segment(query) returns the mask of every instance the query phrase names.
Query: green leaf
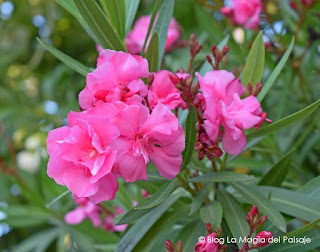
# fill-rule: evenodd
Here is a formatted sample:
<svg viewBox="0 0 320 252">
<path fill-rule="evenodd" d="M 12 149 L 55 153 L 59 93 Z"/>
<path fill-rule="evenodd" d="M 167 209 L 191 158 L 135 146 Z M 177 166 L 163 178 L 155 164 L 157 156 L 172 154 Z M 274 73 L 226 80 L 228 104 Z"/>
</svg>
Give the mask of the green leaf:
<svg viewBox="0 0 320 252">
<path fill-rule="evenodd" d="M 81 249 L 79 250 L 81 251 L 92 252 L 96 251 L 94 247 L 94 242 L 92 238 L 87 235 L 86 235 L 81 232 L 70 226 L 65 226 L 65 229 L 70 233 L 71 237 L 71 244 L 75 243 L 77 248 Z"/>
<path fill-rule="evenodd" d="M 197 193 L 195 197 L 191 206 L 191 208 L 189 214 L 190 215 L 191 215 L 197 211 L 200 207 L 204 201 L 208 194 L 208 192 L 207 188 L 205 188 L 203 189 Z"/>
<path fill-rule="evenodd" d="M 162 203 L 172 192 L 178 185 L 179 184 L 177 180 L 178 179 L 173 179 L 172 181 L 168 182 L 161 186 L 157 192 L 150 197 L 146 199 L 135 207 L 135 209 L 145 209 L 152 208 Z"/>
<path fill-rule="evenodd" d="M 116 225 L 120 225 L 129 223 L 134 221 L 138 219 L 146 214 L 152 210 L 154 208 L 142 209 L 136 209 L 132 208 L 132 209 L 125 213 L 122 217 L 116 224 Z"/>
<path fill-rule="evenodd" d="M 54 56 L 66 65 L 77 72 L 84 76 L 91 72 L 90 68 L 89 68 L 71 57 L 65 54 L 51 45 L 45 42 L 38 38 L 37 39 L 41 45 L 45 48 Z"/>
<path fill-rule="evenodd" d="M 233 196 L 228 193 L 224 191 L 218 191 L 217 194 L 218 199 L 222 206 L 223 210 L 223 217 L 228 225 L 229 228 L 232 234 L 237 240 L 238 247 L 241 248 L 243 244 L 239 241 L 239 237 L 246 237 L 249 233 L 249 228 L 247 223 L 244 217 L 246 213 L 240 204 Z"/>
<path fill-rule="evenodd" d="M 156 17 L 157 13 L 158 12 L 160 7 L 163 0 L 157 0 L 154 5 L 152 12 L 150 21 L 146 37 L 145 38 L 145 39 L 141 53 L 141 55 L 144 55 L 145 53 L 146 44 L 147 44 L 149 37 L 154 25 L 154 21 Z"/>
<path fill-rule="evenodd" d="M 257 192 L 256 188 L 251 186 L 245 185 L 241 183 L 231 183 L 232 186 L 240 193 L 246 198 L 247 198 L 250 203 L 257 206 L 262 213 L 268 217 L 268 220 L 281 230 L 281 231 L 286 232 L 286 223 L 284 218 L 272 203 L 258 191 Z"/>
<path fill-rule="evenodd" d="M 268 172 L 268 173 L 264 175 L 259 183 L 261 185 L 280 186 L 285 179 L 291 167 L 291 165 L 295 152 L 295 150 L 291 150 L 293 151 L 288 152 L 283 158 L 279 160 L 279 162 L 274 165 Z"/>
<path fill-rule="evenodd" d="M 305 232 L 309 230 L 314 229 L 316 225 L 320 222 L 320 218 L 319 218 L 314 221 L 307 224 L 298 229 L 294 230 L 289 233 L 285 234 L 285 236 L 290 237 L 292 237 L 300 235 Z"/>
<path fill-rule="evenodd" d="M 288 48 L 279 62 L 269 77 L 268 80 L 264 83 L 261 91 L 257 97 L 257 99 L 261 102 L 272 87 L 276 80 L 286 63 L 292 51 L 294 44 L 294 37 L 293 37 L 290 44 Z"/>
<path fill-rule="evenodd" d="M 261 193 L 266 196 L 270 195 L 270 199 L 273 205 L 280 211 L 286 214 L 311 222 L 320 217 L 320 201 L 318 197 L 310 197 L 303 193 L 289 190 L 280 188 L 264 186 L 257 187 Z"/>
<path fill-rule="evenodd" d="M 97 3 L 93 0 L 76 0 L 75 3 L 81 15 L 85 21 L 92 32 L 99 41 L 95 41 L 100 44 L 103 48 L 107 49 L 111 49 L 119 51 L 126 51 L 123 42 L 119 38 L 117 34 L 111 25 L 106 16 Z"/>
<path fill-rule="evenodd" d="M 174 193 L 167 198 L 167 200 L 153 209 L 145 215 L 132 227 L 130 229 L 123 237 L 116 248 L 115 252 L 130 252 L 153 225 L 167 210 L 178 198 L 188 195 L 184 189 L 178 188 Z"/>
<path fill-rule="evenodd" d="M 320 176 L 318 176 L 310 181 L 306 184 L 297 190 L 300 191 L 298 192 L 305 193 L 307 197 L 312 197 L 320 195 Z"/>
<path fill-rule="evenodd" d="M 225 171 L 221 172 L 213 172 L 209 173 L 190 179 L 189 182 L 233 182 L 248 181 L 253 180 L 256 178 L 255 177 L 233 172 Z"/>
<path fill-rule="evenodd" d="M 140 3 L 140 0 L 126 0 L 125 3 L 126 20 L 125 25 L 125 35 L 128 33 L 131 27 L 135 17 L 137 11 Z"/>
<path fill-rule="evenodd" d="M 123 39 L 124 38 L 125 26 L 125 0 L 99 0 L 100 3 L 103 8 L 107 14 L 108 17 L 113 27 L 119 36 L 119 37 Z"/>
<path fill-rule="evenodd" d="M 185 149 L 182 154 L 183 160 L 183 162 L 181 166 L 181 170 L 184 170 L 189 162 L 190 162 L 194 148 L 195 140 L 197 131 L 196 128 L 197 119 L 196 112 L 194 106 L 191 106 L 186 122 L 186 126 L 185 135 L 186 135 L 185 140 Z"/>
<path fill-rule="evenodd" d="M 199 217 L 183 227 L 181 232 L 178 234 L 176 243 L 179 240 L 181 240 L 183 245 L 183 251 L 189 252 L 190 251 L 194 251 L 194 247 L 197 242 L 198 242 L 198 238 L 201 236 L 205 236 L 206 235 L 205 230 L 205 226 Z"/>
<path fill-rule="evenodd" d="M 156 72 L 158 69 L 159 48 L 159 36 L 157 32 L 154 32 L 150 42 L 148 46 L 147 53 L 146 51 L 145 57 L 148 61 L 149 65 L 149 68 L 150 72 Z"/>
<path fill-rule="evenodd" d="M 155 22 L 154 32 L 158 32 L 159 36 L 159 53 L 158 64 L 158 68 L 159 70 L 164 54 L 165 50 L 165 46 L 167 39 L 167 35 L 169 24 L 171 20 L 173 14 L 174 4 L 175 0 L 163 0 L 163 2 L 159 11 L 159 15 L 157 17 L 156 24 Z"/>
<path fill-rule="evenodd" d="M 311 239 L 311 243 L 292 242 L 288 242 L 288 240 L 287 239 L 284 243 L 282 238 L 281 242 L 272 244 L 273 245 L 269 246 L 262 250 L 263 251 L 278 252 L 295 252 L 314 251 L 311 249 L 314 249 L 319 248 L 320 244 L 320 228 L 315 228 L 317 229 L 309 230 L 295 237 L 297 239 L 306 237 Z"/>
<path fill-rule="evenodd" d="M 51 207 L 51 205 L 52 205 L 58 201 L 62 198 L 69 194 L 70 193 L 72 192 L 69 190 L 67 190 L 61 194 L 46 205 L 47 208 Z"/>
<path fill-rule="evenodd" d="M 263 71 L 265 59 L 265 47 L 263 39 L 263 35 L 261 31 L 260 31 L 258 35 L 254 41 L 252 47 L 250 51 L 243 71 L 242 79 L 242 83 L 245 87 L 249 83 L 251 83 L 253 87 L 254 86 L 261 80 L 261 78 Z"/>
<path fill-rule="evenodd" d="M 311 114 L 319 107 L 320 103 L 320 98 L 319 100 L 299 111 L 276 122 L 262 128 L 247 135 L 247 141 L 249 141 L 255 138 L 266 135 L 270 134 L 279 130 L 287 127 L 305 118 Z"/>
<path fill-rule="evenodd" d="M 29 237 L 21 242 L 19 245 L 15 246 L 13 251 L 18 252 L 29 252 L 27 251 L 36 252 L 45 252 L 55 238 L 57 238 L 59 234 L 59 229 L 55 228 L 47 230 L 42 230 L 42 231 L 36 234 Z"/>
<path fill-rule="evenodd" d="M 222 219 L 223 211 L 221 204 L 217 201 L 213 201 L 213 202 L 200 208 L 200 216 L 204 223 L 211 223 L 213 227 L 214 230 L 216 230 L 220 227 Z"/>
</svg>

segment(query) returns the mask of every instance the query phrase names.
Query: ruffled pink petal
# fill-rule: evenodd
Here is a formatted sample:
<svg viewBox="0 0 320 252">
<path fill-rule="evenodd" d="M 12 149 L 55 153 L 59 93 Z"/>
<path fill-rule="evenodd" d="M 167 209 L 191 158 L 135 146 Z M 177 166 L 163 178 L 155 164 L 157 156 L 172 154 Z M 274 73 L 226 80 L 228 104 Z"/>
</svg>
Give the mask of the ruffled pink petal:
<svg viewBox="0 0 320 252">
<path fill-rule="evenodd" d="M 222 138 L 222 146 L 225 151 L 229 154 L 232 155 L 239 155 L 245 147 L 246 143 L 246 138 L 244 133 L 243 130 L 240 129 L 236 127 L 232 130 L 227 127 L 224 127 L 224 132 Z"/>
<path fill-rule="evenodd" d="M 86 217 L 86 214 L 83 208 L 81 207 L 79 207 L 74 210 L 69 212 L 65 215 L 65 221 L 67 224 L 74 225 L 80 224 Z"/>
<path fill-rule="evenodd" d="M 118 183 L 115 176 L 111 173 L 109 173 L 109 174 L 100 179 L 98 185 L 99 183 L 99 187 L 96 193 L 89 197 L 90 200 L 95 204 L 97 204 L 103 201 L 105 201 L 110 200 L 115 198 L 115 195 L 118 189 Z"/>
</svg>

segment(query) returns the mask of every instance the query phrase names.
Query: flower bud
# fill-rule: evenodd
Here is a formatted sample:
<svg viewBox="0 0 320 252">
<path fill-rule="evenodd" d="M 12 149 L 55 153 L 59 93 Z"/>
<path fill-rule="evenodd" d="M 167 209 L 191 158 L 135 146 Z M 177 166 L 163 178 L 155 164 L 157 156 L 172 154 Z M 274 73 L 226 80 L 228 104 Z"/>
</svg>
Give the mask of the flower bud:
<svg viewBox="0 0 320 252">
<path fill-rule="evenodd" d="M 209 234 L 213 233 L 213 229 L 211 224 L 210 223 L 206 223 L 205 227 L 206 225 L 206 229 L 208 233 Z"/>
<path fill-rule="evenodd" d="M 176 245 L 176 248 L 177 252 L 182 252 L 182 243 L 180 239 Z"/>
<path fill-rule="evenodd" d="M 268 245 L 269 243 L 269 239 L 273 237 L 273 234 L 271 232 L 267 231 L 261 231 L 263 232 L 259 232 L 255 237 L 258 241 L 258 243 L 254 244 L 251 245 L 255 248 L 257 248 L 264 247 Z"/>
<path fill-rule="evenodd" d="M 257 227 L 259 227 L 264 224 L 267 220 L 268 219 L 267 216 L 263 216 L 258 220 Z"/>
<path fill-rule="evenodd" d="M 172 242 L 170 240 L 166 240 L 165 243 L 165 247 L 166 245 L 167 252 L 174 252 L 174 250 Z"/>
<path fill-rule="evenodd" d="M 253 205 L 255 206 L 251 206 L 253 207 L 251 208 L 249 213 L 252 217 L 254 219 L 258 217 L 258 211 L 259 213 L 257 206 Z"/>
</svg>

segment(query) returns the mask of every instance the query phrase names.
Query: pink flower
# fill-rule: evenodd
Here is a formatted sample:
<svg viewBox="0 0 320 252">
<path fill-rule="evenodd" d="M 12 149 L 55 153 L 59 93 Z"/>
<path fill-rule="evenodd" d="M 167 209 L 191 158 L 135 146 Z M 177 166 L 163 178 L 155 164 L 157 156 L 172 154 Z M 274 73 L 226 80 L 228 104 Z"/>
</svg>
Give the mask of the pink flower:
<svg viewBox="0 0 320 252">
<path fill-rule="evenodd" d="M 66 126 L 50 131 L 47 140 L 47 149 L 50 157 L 47 170 L 48 176 L 54 179 L 58 184 L 67 186 L 77 197 L 88 197 L 94 204 L 107 200 L 113 199 L 118 188 L 116 177 L 111 172 L 116 157 L 116 153 L 111 147 L 112 142 L 119 136 L 119 130 L 110 122 L 110 118 L 116 113 L 116 109 L 113 105 L 109 104 L 100 103 L 97 107 L 81 113 L 71 112 L 68 116 L 69 127 Z"/>
<path fill-rule="evenodd" d="M 106 217 L 104 220 L 103 226 L 104 230 L 112 232 L 123 232 L 127 228 L 127 224 L 117 225 L 115 225 L 114 220 L 117 216 L 122 214 L 125 212 L 121 208 L 116 206 L 114 210 L 115 210 L 115 212 Z"/>
<path fill-rule="evenodd" d="M 181 153 L 184 149 L 185 140 L 184 131 L 174 114 L 167 108 L 163 104 L 159 103 L 150 114 L 147 107 L 140 105 L 127 105 L 123 103 L 116 103 L 120 110 L 118 114 L 112 122 L 120 129 L 120 137 L 113 141 L 113 148 L 117 150 L 117 157 L 113 168 L 113 172 L 120 175 L 128 182 L 133 182 L 139 179 L 147 179 L 146 166 L 149 162 L 149 158 L 151 159 L 159 171 L 161 175 L 170 179 L 174 178 L 179 172 L 182 161 L 182 157 Z"/>
<path fill-rule="evenodd" d="M 185 103 L 182 99 L 179 91 L 175 86 L 171 79 L 170 78 L 170 74 L 173 74 L 172 73 L 166 70 L 161 70 L 157 72 L 156 72 L 151 86 L 149 90 L 148 101 L 151 108 L 153 108 L 159 103 L 161 103 L 167 107 L 171 110 L 172 110 L 178 107 L 186 108 L 186 104 Z"/>
<path fill-rule="evenodd" d="M 270 241 L 273 236 L 273 234 L 271 232 L 267 231 L 261 231 L 263 232 L 259 232 L 255 237 L 254 240 L 257 240 L 257 242 L 252 244 L 254 248 L 258 248 L 267 246 L 270 242 Z"/>
<path fill-rule="evenodd" d="M 250 29 L 254 29 L 258 27 L 259 23 L 259 16 L 262 9 L 262 7 L 261 0 L 232 0 L 233 4 L 233 7 L 225 7 L 221 9 L 221 12 L 226 16 L 231 19 L 232 22 L 236 25 L 243 25 L 244 27 L 245 28 Z"/>
<path fill-rule="evenodd" d="M 151 15 L 147 15 L 149 16 L 143 16 L 138 19 L 135 23 L 133 28 L 128 34 L 126 38 L 126 43 L 128 51 L 132 54 L 137 54 L 141 53 L 148 29 L 151 19 Z M 180 27 L 176 20 L 172 18 L 168 28 L 167 39 L 165 47 L 165 52 L 166 52 L 170 51 L 173 46 L 178 40 L 180 36 Z M 148 40 L 147 47 L 149 42 Z"/>
<path fill-rule="evenodd" d="M 81 109 L 88 109 L 96 105 L 99 100 L 107 103 L 111 103 L 115 101 L 123 101 L 131 103 L 140 102 L 141 104 L 142 97 L 147 96 L 148 92 L 147 88 L 140 78 L 146 78 L 148 75 L 148 64 L 147 60 L 139 56 L 128 54 L 130 53 L 118 52 L 111 50 L 103 50 L 100 54 L 97 60 L 97 68 L 91 73 L 87 74 L 87 83 L 84 89 L 79 93 L 79 101 Z"/>
<path fill-rule="evenodd" d="M 203 240 L 198 242 L 195 246 L 194 251 L 197 252 L 218 252 L 222 245 L 218 242 L 219 241 L 215 242 L 216 235 L 215 232 L 212 233 L 206 236 Z"/>
<path fill-rule="evenodd" d="M 91 201 L 86 198 L 80 198 L 75 200 L 76 204 L 80 205 L 74 210 L 69 212 L 65 215 L 65 222 L 71 225 L 76 225 L 81 223 L 84 219 L 88 217 L 91 221 L 95 227 L 99 227 L 101 225 L 100 212 L 99 214 L 100 208 L 98 205 L 93 204 Z"/>
<path fill-rule="evenodd" d="M 205 100 L 204 127 L 208 135 L 213 142 L 216 142 L 219 134 L 221 134 L 223 150 L 232 155 L 237 155 L 241 153 L 246 144 L 246 139 L 243 130 L 260 125 L 264 120 L 266 115 L 262 111 L 259 103 L 255 96 L 250 96 L 242 100 L 239 98 L 244 94 L 245 90 L 239 79 L 235 79 L 234 75 L 224 70 L 219 70 L 215 71 L 210 71 L 203 77 L 196 73 L 199 80 L 200 86 Z M 224 131 L 220 133 L 220 125 L 223 126 Z"/>
</svg>

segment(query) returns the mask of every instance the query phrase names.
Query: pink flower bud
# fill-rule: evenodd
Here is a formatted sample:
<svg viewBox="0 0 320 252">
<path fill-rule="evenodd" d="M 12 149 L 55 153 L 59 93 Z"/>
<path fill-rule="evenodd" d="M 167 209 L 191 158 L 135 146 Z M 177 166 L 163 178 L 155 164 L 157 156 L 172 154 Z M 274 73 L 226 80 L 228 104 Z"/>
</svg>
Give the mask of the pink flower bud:
<svg viewBox="0 0 320 252">
<path fill-rule="evenodd" d="M 177 252 L 182 252 L 182 243 L 180 239 L 176 245 L 176 248 Z"/>
<path fill-rule="evenodd" d="M 259 213 L 257 206 L 254 205 L 254 207 L 253 205 L 249 213 L 253 218 L 257 218 L 258 216 L 258 211 Z"/>
<path fill-rule="evenodd" d="M 170 240 L 166 240 L 165 243 L 165 247 L 166 245 L 167 252 L 174 252 L 174 250 L 172 242 Z"/>
<path fill-rule="evenodd" d="M 297 10 L 297 6 L 296 2 L 292 1 L 290 1 L 290 6 L 293 10 Z"/>
<path fill-rule="evenodd" d="M 211 224 L 210 223 L 206 223 L 205 227 L 206 225 L 206 229 L 208 233 L 209 234 L 213 233 L 213 229 Z"/>
<path fill-rule="evenodd" d="M 261 231 L 263 232 L 259 232 L 255 237 L 258 241 L 256 244 L 252 244 L 254 248 L 258 248 L 267 246 L 270 242 L 269 240 L 273 237 L 273 234 L 271 232 L 267 231 Z"/>
<path fill-rule="evenodd" d="M 262 216 L 258 221 L 257 226 L 259 227 L 264 224 L 267 220 L 268 219 L 267 216 Z"/>
</svg>

